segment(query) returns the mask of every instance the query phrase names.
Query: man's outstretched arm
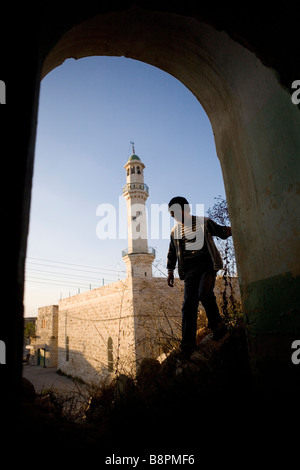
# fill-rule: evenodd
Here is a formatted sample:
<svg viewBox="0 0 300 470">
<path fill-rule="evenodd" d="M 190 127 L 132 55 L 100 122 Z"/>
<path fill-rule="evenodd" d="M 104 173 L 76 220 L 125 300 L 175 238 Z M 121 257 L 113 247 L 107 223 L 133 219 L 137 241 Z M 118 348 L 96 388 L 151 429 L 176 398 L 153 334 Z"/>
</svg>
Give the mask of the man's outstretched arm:
<svg viewBox="0 0 300 470">
<path fill-rule="evenodd" d="M 216 236 L 222 239 L 226 239 L 233 234 L 231 232 L 231 227 L 218 225 L 218 224 L 211 219 L 210 218 L 207 222 L 208 229 L 210 233 L 212 236 Z"/>
</svg>

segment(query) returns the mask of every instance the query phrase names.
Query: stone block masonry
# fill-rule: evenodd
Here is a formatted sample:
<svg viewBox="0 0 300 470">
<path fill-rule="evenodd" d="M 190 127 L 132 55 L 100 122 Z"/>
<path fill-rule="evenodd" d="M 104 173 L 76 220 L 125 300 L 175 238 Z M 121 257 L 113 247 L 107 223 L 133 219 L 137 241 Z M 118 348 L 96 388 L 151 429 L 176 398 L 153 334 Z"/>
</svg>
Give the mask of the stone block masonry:
<svg viewBox="0 0 300 470">
<path fill-rule="evenodd" d="M 156 357 L 169 347 L 171 339 L 179 337 L 181 322 L 181 309 L 182 297 L 179 292 L 171 296 L 171 289 L 167 286 L 165 278 L 125 278 L 127 279 L 59 301 L 58 342 L 58 368 L 63 372 L 80 378 L 89 383 L 98 383 L 113 374 L 120 373 L 135 376 L 139 362 L 144 357 Z"/>
<path fill-rule="evenodd" d="M 40 307 L 38 310 L 38 316 L 36 322 L 36 335 L 34 339 L 32 339 L 30 347 L 30 358 L 29 360 L 31 364 L 40 365 L 47 367 L 57 367 L 58 355 L 58 305 L 49 305 L 51 306 Z"/>
<path fill-rule="evenodd" d="M 65 373 L 82 378 L 84 381 L 96 383 L 115 371 L 117 367 L 125 368 L 127 372 L 131 370 L 134 347 L 131 300 L 132 296 L 130 285 L 127 279 L 86 292 L 60 301 L 59 308 L 58 366 Z M 122 356 L 122 367 L 119 363 L 119 356 Z M 124 339 L 121 344 L 120 338 Z M 123 347 L 126 342 L 126 348 Z"/>
<path fill-rule="evenodd" d="M 166 278 L 152 278 L 132 278 L 133 300 L 134 326 L 135 336 L 136 358 L 138 362 L 145 357 L 151 357 L 156 358 L 174 347 L 178 346 L 181 336 L 181 311 L 183 296 L 183 287 L 181 281 L 176 280 L 175 287 L 171 288 L 167 286 Z"/>
<path fill-rule="evenodd" d="M 181 339 L 181 311 L 183 296 L 183 282 L 176 278 L 174 288 L 167 287 L 166 278 L 128 277 L 123 280 L 61 300 L 58 304 L 40 308 L 37 320 L 36 331 L 37 335 L 31 345 L 31 363 L 48 367 L 55 366 L 64 373 L 96 385 L 119 374 L 124 374 L 135 377 L 140 361 L 145 358 L 156 358 L 178 346 Z M 215 289 L 217 297 L 224 287 L 220 278 Z M 199 308 L 201 314 L 206 318 L 200 303 Z"/>
</svg>

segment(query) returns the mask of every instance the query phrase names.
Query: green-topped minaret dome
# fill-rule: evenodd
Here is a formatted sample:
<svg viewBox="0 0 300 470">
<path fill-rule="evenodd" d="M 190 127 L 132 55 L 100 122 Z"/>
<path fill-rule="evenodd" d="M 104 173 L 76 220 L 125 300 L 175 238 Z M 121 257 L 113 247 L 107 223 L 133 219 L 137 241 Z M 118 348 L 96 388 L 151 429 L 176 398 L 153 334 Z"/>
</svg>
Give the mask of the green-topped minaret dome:
<svg viewBox="0 0 300 470">
<path fill-rule="evenodd" d="M 132 149 L 133 154 L 129 157 L 128 161 L 132 161 L 134 160 L 141 161 L 139 157 L 135 154 L 134 142 L 131 141 Z"/>
<path fill-rule="evenodd" d="M 136 161 L 141 161 L 139 157 L 135 154 L 134 154 L 130 156 L 128 160 L 129 161 L 138 160 Z"/>
<path fill-rule="evenodd" d="M 126 266 L 127 277 L 152 277 L 152 263 L 155 257 L 154 249 L 148 247 L 147 230 L 147 216 L 145 204 L 149 194 L 149 188 L 144 182 L 144 171 L 145 166 L 141 159 L 136 155 L 134 147 L 134 142 L 131 142 L 132 148 L 131 155 L 124 166 L 126 173 L 126 183 L 123 187 L 123 195 L 127 204 L 128 247 L 123 253 L 122 256 L 125 262 Z"/>
</svg>

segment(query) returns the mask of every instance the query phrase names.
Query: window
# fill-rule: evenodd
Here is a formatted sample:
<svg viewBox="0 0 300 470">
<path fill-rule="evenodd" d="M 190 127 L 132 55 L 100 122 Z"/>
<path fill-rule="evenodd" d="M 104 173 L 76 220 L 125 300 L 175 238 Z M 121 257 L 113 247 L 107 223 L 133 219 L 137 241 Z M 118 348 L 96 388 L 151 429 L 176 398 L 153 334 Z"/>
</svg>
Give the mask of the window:
<svg viewBox="0 0 300 470">
<path fill-rule="evenodd" d="M 69 338 L 67 335 L 65 341 L 66 349 L 65 347 L 66 351 L 66 361 L 69 361 Z"/>
<path fill-rule="evenodd" d="M 108 340 L 107 348 L 108 356 L 108 370 L 109 372 L 113 372 L 113 341 L 111 337 Z"/>
<path fill-rule="evenodd" d="M 137 166 L 137 174 L 141 174 L 141 170 L 139 166 Z"/>
</svg>

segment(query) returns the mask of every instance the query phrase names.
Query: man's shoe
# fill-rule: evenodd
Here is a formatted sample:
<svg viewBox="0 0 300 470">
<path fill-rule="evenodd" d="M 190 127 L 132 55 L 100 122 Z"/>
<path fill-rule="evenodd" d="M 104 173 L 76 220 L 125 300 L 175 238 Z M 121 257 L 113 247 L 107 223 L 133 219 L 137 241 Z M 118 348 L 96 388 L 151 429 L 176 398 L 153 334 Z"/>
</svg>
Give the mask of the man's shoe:
<svg viewBox="0 0 300 470">
<path fill-rule="evenodd" d="M 194 352 L 195 348 L 196 347 L 190 346 L 183 346 L 185 347 L 181 347 L 180 356 L 181 359 L 188 360 L 193 352 Z"/>
<path fill-rule="evenodd" d="M 222 322 L 221 321 L 218 325 L 218 326 L 213 332 L 213 340 L 218 341 L 223 338 L 227 331 L 227 329 L 226 325 Z"/>
</svg>

